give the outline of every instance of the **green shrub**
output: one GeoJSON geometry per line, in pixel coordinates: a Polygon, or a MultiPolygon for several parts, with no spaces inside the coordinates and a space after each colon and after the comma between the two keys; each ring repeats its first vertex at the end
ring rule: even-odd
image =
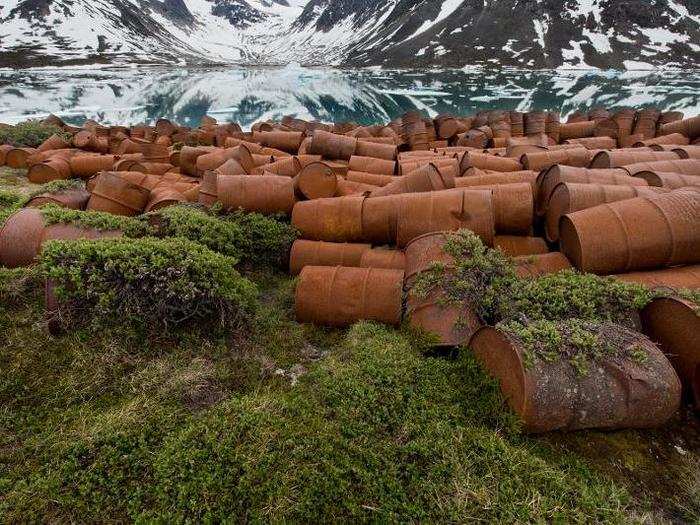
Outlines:
{"type": "Polygon", "coordinates": [[[85,183],[80,179],[69,179],[65,180],[56,180],[43,184],[29,194],[26,200],[28,200],[42,194],[46,193],[59,194],[68,190],[81,189],[85,189],[85,183]]]}
{"type": "Polygon", "coordinates": [[[200,243],[217,252],[235,257],[247,265],[279,265],[286,261],[291,245],[296,238],[296,232],[294,228],[277,220],[259,214],[238,212],[228,216],[216,216],[204,209],[194,206],[180,205],[166,208],[156,213],[158,236],[183,237],[200,243]]]}
{"type": "Polygon", "coordinates": [[[197,243],[182,239],[117,239],[90,241],[49,241],[44,246],[40,260],[44,274],[56,284],[56,295],[60,302],[60,316],[67,324],[83,324],[90,321],[100,325],[126,325],[144,329],[165,332],[179,325],[200,323],[206,325],[232,327],[255,310],[257,291],[255,285],[240,276],[235,269],[236,259],[216,253],[197,243]]]}
{"type": "Polygon", "coordinates": [[[55,134],[62,136],[66,140],[70,139],[71,135],[65,132],[60,128],[52,125],[47,125],[35,120],[30,120],[7,128],[0,128],[0,144],[9,144],[20,147],[36,147],[55,134]]]}
{"type": "Polygon", "coordinates": [[[75,210],[61,207],[53,204],[49,204],[41,207],[41,211],[46,225],[57,224],[71,224],[82,227],[96,229],[102,231],[117,230],[121,230],[126,237],[134,238],[147,236],[151,234],[152,230],[146,221],[141,217],[126,217],[104,212],[75,210]]]}

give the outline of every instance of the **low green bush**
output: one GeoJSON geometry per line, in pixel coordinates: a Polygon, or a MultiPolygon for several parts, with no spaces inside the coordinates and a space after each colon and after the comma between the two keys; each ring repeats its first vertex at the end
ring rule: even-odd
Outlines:
{"type": "Polygon", "coordinates": [[[29,120],[7,128],[0,127],[0,144],[9,144],[20,147],[36,147],[40,145],[54,134],[58,134],[67,140],[71,138],[70,134],[65,132],[60,128],[56,126],[44,124],[36,120],[29,120]]]}
{"type": "Polygon", "coordinates": [[[152,230],[145,219],[142,217],[127,217],[104,212],[75,210],[61,207],[57,205],[49,204],[41,207],[41,211],[46,225],[57,224],[72,224],[77,226],[105,231],[114,230],[119,230],[123,232],[126,237],[134,238],[143,237],[151,234],[152,230]]]}
{"type": "Polygon", "coordinates": [[[58,194],[69,190],[80,189],[85,189],[85,184],[83,180],[79,179],[68,179],[64,180],[56,180],[43,184],[28,194],[27,201],[37,196],[45,193],[58,194]]]}
{"type": "Polygon", "coordinates": [[[217,252],[235,257],[244,265],[280,265],[286,262],[291,246],[297,236],[296,231],[293,227],[278,220],[258,214],[238,212],[230,215],[217,216],[204,209],[190,205],[180,205],[166,208],[156,213],[157,236],[183,237],[200,243],[217,252]]]}
{"type": "Polygon", "coordinates": [[[45,243],[40,260],[44,275],[54,283],[60,305],[58,318],[70,325],[92,323],[100,325],[128,326],[164,333],[184,324],[232,327],[252,313],[257,304],[257,290],[254,284],[239,275],[234,267],[237,261],[233,258],[219,254],[197,243],[183,239],[159,239],[147,237],[140,239],[117,239],[90,241],[50,241],[45,243]]]}

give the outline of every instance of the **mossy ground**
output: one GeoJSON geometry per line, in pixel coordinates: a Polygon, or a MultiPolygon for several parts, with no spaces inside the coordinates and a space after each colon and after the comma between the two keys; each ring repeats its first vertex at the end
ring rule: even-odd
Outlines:
{"type": "Polygon", "coordinates": [[[395,330],[364,322],[344,331],[300,325],[293,320],[293,280],[280,272],[260,270],[246,275],[260,286],[263,307],[247,330],[214,336],[186,333],[146,341],[106,332],[80,330],[55,338],[48,337],[44,325],[41,283],[25,272],[0,273],[0,522],[159,521],[449,521],[556,522],[700,521],[700,429],[696,418],[685,411],[664,430],[648,431],[555,433],[537,437],[521,436],[496,387],[464,350],[456,356],[431,355],[423,338],[405,328],[395,330]]]}

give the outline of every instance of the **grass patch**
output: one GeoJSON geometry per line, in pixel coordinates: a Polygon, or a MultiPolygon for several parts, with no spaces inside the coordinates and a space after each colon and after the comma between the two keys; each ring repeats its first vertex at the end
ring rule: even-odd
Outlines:
{"type": "Polygon", "coordinates": [[[8,144],[19,147],[37,147],[53,135],[56,134],[68,141],[72,138],[70,133],[65,132],[59,127],[52,125],[48,125],[36,120],[30,120],[8,127],[0,127],[0,144],[8,144]]]}

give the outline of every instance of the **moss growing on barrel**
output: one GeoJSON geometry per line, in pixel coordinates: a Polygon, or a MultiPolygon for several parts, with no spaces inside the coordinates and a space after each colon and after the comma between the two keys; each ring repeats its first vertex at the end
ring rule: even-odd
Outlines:
{"type": "Polygon", "coordinates": [[[640,334],[614,323],[585,321],[577,319],[556,320],[540,320],[529,322],[509,321],[497,325],[512,341],[523,349],[525,366],[531,368],[538,359],[550,364],[566,358],[580,376],[588,375],[591,364],[602,359],[631,359],[642,364],[649,358],[644,348],[639,345],[640,334]]]}
{"type": "Polygon", "coordinates": [[[42,185],[27,195],[27,201],[33,198],[46,193],[53,194],[59,194],[70,190],[81,189],[85,189],[85,183],[80,179],[68,179],[64,180],[57,180],[51,181],[42,185]]]}
{"type": "Polygon", "coordinates": [[[255,285],[240,276],[234,268],[237,261],[233,258],[219,254],[197,243],[183,239],[143,239],[117,239],[89,241],[49,241],[44,246],[40,261],[44,275],[55,284],[62,316],[70,324],[127,325],[163,333],[176,326],[187,324],[215,325],[231,327],[254,311],[257,293],[255,285]]]}

